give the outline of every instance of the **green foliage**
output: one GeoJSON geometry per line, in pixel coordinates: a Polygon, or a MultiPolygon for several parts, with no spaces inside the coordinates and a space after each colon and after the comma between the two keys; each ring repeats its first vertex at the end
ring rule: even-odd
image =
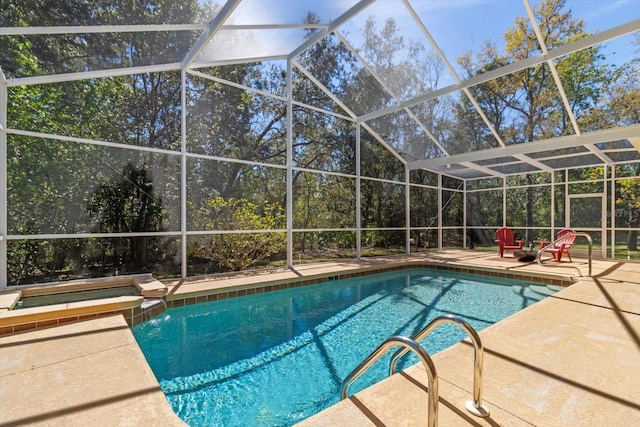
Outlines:
{"type": "Polygon", "coordinates": [[[635,213],[640,212],[640,179],[637,178],[633,179],[624,179],[617,181],[617,188],[619,188],[619,194],[616,200],[616,206],[620,206],[635,213]]]}
{"type": "MultiPolygon", "coordinates": [[[[307,172],[300,172],[295,174],[294,179],[295,184],[294,191],[294,228],[306,229],[323,228],[350,228],[355,227],[355,179],[307,172]]],[[[306,246],[303,244],[302,248],[304,252],[306,246]]]]}
{"type": "MultiPolygon", "coordinates": [[[[617,225],[626,226],[632,228],[640,227],[640,163],[636,167],[636,177],[632,178],[625,178],[617,181],[616,190],[616,211],[617,225]]],[[[627,251],[638,251],[638,232],[634,230],[630,230],[628,234],[627,245],[627,251]]]]}
{"type": "Polygon", "coordinates": [[[410,189],[410,213],[411,227],[422,227],[433,228],[437,226],[438,210],[438,193],[437,189],[412,186],[410,189]]]}
{"type": "Polygon", "coordinates": [[[405,249],[406,239],[406,234],[402,231],[365,230],[362,231],[362,242],[363,256],[371,256],[398,253],[403,253],[405,249]]]}
{"type": "MultiPolygon", "coordinates": [[[[502,223],[502,209],[503,193],[501,189],[496,190],[471,192],[467,193],[467,225],[474,227],[495,226],[502,223]]],[[[495,237],[493,230],[484,230],[472,228],[473,240],[476,244],[483,245],[493,244],[495,237]]]]}
{"type": "MultiPolygon", "coordinates": [[[[261,233],[242,233],[207,235],[196,244],[191,245],[189,252],[198,257],[215,261],[221,266],[237,271],[245,269],[283,250],[286,242],[286,232],[271,232],[261,233]]],[[[265,202],[260,206],[245,199],[214,197],[204,201],[203,205],[197,210],[197,221],[204,230],[224,230],[231,224],[236,230],[275,230],[283,228],[286,217],[280,204],[265,202]]]]}
{"type": "Polygon", "coordinates": [[[355,232],[350,231],[336,232],[297,232],[293,234],[294,256],[294,260],[296,264],[308,262],[317,262],[325,260],[345,258],[354,258],[356,245],[355,232]]]}
{"type": "MultiPolygon", "coordinates": [[[[154,195],[152,179],[145,168],[137,169],[132,164],[126,164],[120,177],[99,187],[93,196],[88,202],[87,207],[91,217],[95,219],[95,232],[115,233],[161,231],[163,218],[162,211],[162,200],[154,195]]],[[[115,246],[110,244],[104,247],[105,255],[111,258],[118,257],[117,264],[123,263],[135,266],[146,266],[152,253],[150,242],[154,239],[144,236],[136,236],[125,239],[121,239],[115,242],[115,246]]]]}
{"type": "MultiPolygon", "coordinates": [[[[151,171],[165,168],[171,162],[154,153],[65,141],[65,136],[173,151],[164,157],[179,159],[182,112],[180,73],[175,71],[8,88],[7,122],[9,128],[60,135],[62,139],[46,139],[7,134],[9,234],[102,233],[150,232],[179,229],[175,207],[188,195],[187,230],[279,230],[284,228],[287,103],[262,93],[286,96],[286,73],[280,60],[197,69],[216,79],[187,74],[187,152],[187,195],[180,194],[182,175],[169,171],[161,182],[151,180],[151,171]],[[257,89],[257,94],[228,85],[224,81],[257,89]]],[[[293,94],[293,227],[306,230],[295,234],[296,249],[304,256],[352,253],[355,244],[353,231],[321,231],[356,227],[355,176],[357,126],[351,121],[302,107],[302,103],[347,116],[337,99],[359,116],[440,88],[446,70],[440,58],[426,49],[424,40],[412,40],[393,18],[378,22],[371,16],[365,23],[358,52],[368,67],[333,32],[298,55],[296,61],[335,96],[331,98],[296,66],[292,76],[293,94]]],[[[467,95],[434,99],[362,123],[360,155],[362,227],[395,229],[406,225],[405,166],[378,138],[409,159],[433,158],[498,146],[491,126],[506,144],[526,143],[534,139],[575,133],[558,92],[548,62],[467,89],[487,117],[489,127],[467,95]]],[[[0,65],[7,78],[179,62],[200,34],[196,31],[138,32],[3,36],[0,65]]],[[[636,62],[611,69],[603,64],[603,47],[596,45],[553,60],[581,132],[640,123],[640,74],[636,62]]],[[[124,237],[109,239],[14,240],[8,244],[10,275],[15,282],[46,275],[82,274],[82,268],[105,268],[127,262],[135,272],[169,256],[179,244],[177,237],[168,248],[152,237],[124,237]]],[[[196,0],[174,1],[160,0],[127,2],[93,1],[19,0],[0,10],[0,27],[147,24],[210,22],[216,7],[196,0]]],[[[475,240],[492,242],[488,228],[503,223],[502,183],[486,181],[473,188],[501,188],[468,194],[466,211],[460,187],[464,182],[444,175],[441,207],[436,190],[411,187],[411,226],[426,229],[437,227],[439,215],[443,225],[454,228],[466,225],[478,227],[475,240]]],[[[214,234],[192,242],[191,253],[233,270],[251,267],[284,250],[284,232],[214,234]]],[[[508,189],[507,222],[525,228],[549,226],[551,192],[555,192],[555,227],[564,223],[564,188],[539,185],[550,183],[549,173],[509,175],[508,189]]],[[[505,34],[505,51],[487,41],[479,52],[461,57],[458,61],[468,78],[543,53],[535,34],[525,18],[517,18],[505,34]]],[[[549,50],[587,37],[583,23],[573,17],[564,0],[537,1],[534,12],[549,50]]],[[[630,178],[616,181],[616,208],[627,227],[638,227],[640,205],[637,167],[629,166],[615,176],[630,178]]],[[[364,231],[362,244],[372,252],[383,246],[389,251],[404,247],[404,231],[364,231]]],[[[586,181],[602,178],[602,167],[571,171],[569,192],[602,192],[602,184],[591,185],[586,181]]],[[[435,172],[411,171],[411,182],[435,186],[440,178],[435,172]]],[[[443,240],[457,246],[465,238],[452,230],[443,240]]],[[[304,22],[320,23],[319,17],[308,14],[304,22]]],[[[630,231],[629,244],[638,240],[630,231]]],[[[320,30],[308,29],[309,38],[320,30]]]]}
{"type": "Polygon", "coordinates": [[[162,201],[154,195],[153,182],[145,167],[137,169],[129,162],[124,168],[120,177],[99,187],[89,202],[87,208],[92,217],[96,219],[96,226],[94,232],[111,233],[154,231],[162,231],[162,201]]]}
{"type": "Polygon", "coordinates": [[[452,226],[463,223],[464,199],[464,193],[461,192],[447,191],[442,190],[442,195],[443,205],[441,209],[442,223],[445,226],[452,226]]]}

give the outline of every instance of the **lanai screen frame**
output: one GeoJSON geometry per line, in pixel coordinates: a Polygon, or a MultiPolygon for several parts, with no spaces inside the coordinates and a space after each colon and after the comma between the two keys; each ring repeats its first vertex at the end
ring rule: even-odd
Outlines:
{"type": "MultiPolygon", "coordinates": [[[[403,158],[367,125],[367,121],[442,96],[477,85],[508,73],[557,58],[575,51],[640,30],[640,21],[636,20],[586,38],[542,55],[465,80],[459,79],[457,83],[384,109],[359,116],[351,112],[351,119],[356,127],[356,173],[353,177],[356,183],[356,228],[314,229],[308,231],[350,231],[356,233],[356,260],[362,256],[361,238],[363,230],[396,231],[405,233],[405,252],[411,253],[412,231],[437,230],[438,251],[443,249],[442,236],[446,229],[457,230],[465,237],[467,233],[466,216],[467,192],[462,190],[465,217],[461,225],[451,227],[442,223],[443,196],[442,179],[447,176],[465,182],[476,178],[463,178],[447,173],[448,167],[462,165],[483,175],[489,172],[491,176],[505,179],[509,176],[480,166],[473,162],[499,156],[519,156],[539,151],[592,145],[601,142],[637,137],[640,132],[640,125],[635,125],[512,146],[503,145],[499,148],[438,158],[412,161],[403,158]],[[363,127],[403,163],[405,168],[404,181],[379,179],[390,184],[405,186],[405,225],[399,227],[362,229],[360,216],[361,208],[360,190],[362,179],[377,179],[360,176],[360,134],[363,127]],[[411,188],[421,186],[410,182],[411,171],[424,169],[433,171],[438,177],[438,223],[436,227],[411,227],[411,188]]],[[[0,204],[0,287],[7,286],[7,242],[11,240],[104,237],[124,237],[123,235],[103,233],[65,234],[9,235],[7,225],[7,135],[19,135],[132,149],[122,144],[86,140],[7,128],[7,116],[8,88],[15,86],[44,84],[104,77],[180,70],[182,86],[182,136],[180,153],[181,175],[181,231],[174,232],[127,233],[126,236],[146,235],[153,236],[179,236],[181,241],[181,277],[187,278],[187,238],[202,232],[187,229],[186,182],[186,162],[193,155],[186,150],[186,79],[188,73],[197,73],[197,68],[215,65],[224,65],[232,62],[195,65],[194,60],[241,1],[235,0],[228,2],[210,24],[187,26],[192,29],[204,30],[201,38],[181,63],[71,74],[22,78],[7,81],[2,74],[0,78],[0,204]]],[[[286,176],[287,196],[286,207],[287,215],[286,230],[230,230],[241,233],[278,231],[287,233],[287,266],[293,267],[293,233],[303,231],[293,228],[292,173],[295,168],[292,161],[292,138],[293,104],[314,110],[314,107],[298,103],[292,99],[292,70],[304,68],[295,60],[297,55],[348,20],[374,1],[363,1],[320,31],[318,36],[284,57],[252,58],[248,62],[279,59],[287,61],[287,149],[286,176]]],[[[51,32],[83,32],[88,28],[53,27],[55,28],[5,29],[2,34],[29,34],[51,32]]],[[[163,153],[152,148],[134,147],[138,150],[163,153]]],[[[112,27],[108,31],[130,31],[133,29],[112,27]]],[[[611,194],[615,194],[615,179],[612,179],[611,194]]],[[[615,236],[615,219],[610,232],[615,236]]],[[[135,31],[150,30],[141,26],[135,31]]],[[[245,91],[257,91],[244,86],[245,91]]],[[[502,225],[507,225],[505,214],[502,225]]],[[[462,247],[468,244],[463,238],[462,247]]],[[[333,172],[319,171],[329,175],[333,172]]],[[[322,114],[333,114],[326,110],[322,114]]],[[[273,94],[261,93],[267,97],[273,94]]]]}

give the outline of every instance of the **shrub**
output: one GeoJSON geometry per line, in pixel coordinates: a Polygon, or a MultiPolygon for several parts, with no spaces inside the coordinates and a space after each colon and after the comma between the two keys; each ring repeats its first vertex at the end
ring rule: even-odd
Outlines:
{"type": "MultiPolygon", "coordinates": [[[[217,261],[219,265],[237,271],[245,269],[266,258],[281,251],[286,243],[286,232],[265,232],[263,233],[236,233],[207,235],[202,237],[197,246],[191,248],[191,253],[199,257],[217,261]]],[[[240,199],[215,197],[204,200],[202,207],[196,212],[196,221],[203,230],[275,230],[283,227],[287,219],[281,206],[276,203],[264,202],[261,206],[245,199],[240,199]]]]}

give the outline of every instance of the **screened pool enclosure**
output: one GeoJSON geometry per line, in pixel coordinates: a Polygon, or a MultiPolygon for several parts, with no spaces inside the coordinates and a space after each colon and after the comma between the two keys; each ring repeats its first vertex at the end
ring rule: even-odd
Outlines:
{"type": "Polygon", "coordinates": [[[640,225],[640,5],[638,1],[538,0],[227,0],[140,0],[136,1],[16,0],[0,12],[0,286],[149,272],[158,278],[190,276],[328,260],[461,248],[495,250],[495,229],[508,225],[527,243],[551,238],[565,226],[593,235],[597,256],[637,260],[640,225]]]}

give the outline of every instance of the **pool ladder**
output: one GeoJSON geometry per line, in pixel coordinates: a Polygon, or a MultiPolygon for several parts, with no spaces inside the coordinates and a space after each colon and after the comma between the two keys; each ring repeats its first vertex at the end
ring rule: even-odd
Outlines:
{"type": "MultiPolygon", "coordinates": [[[[592,263],[593,241],[592,237],[589,233],[581,232],[572,232],[566,234],[559,238],[547,244],[544,247],[537,251],[535,259],[538,265],[543,266],[541,257],[544,252],[548,249],[554,247],[556,243],[560,242],[568,236],[574,235],[575,236],[582,236],[587,238],[588,244],[588,276],[592,276],[592,263]]],[[[582,277],[582,273],[579,269],[578,271],[582,277]]]]}
{"type": "Polygon", "coordinates": [[[409,351],[414,352],[423,364],[428,377],[428,426],[433,427],[437,426],[438,408],[438,379],[435,367],[432,360],[426,351],[417,343],[425,338],[439,326],[445,323],[452,323],[463,329],[472,341],[474,349],[474,366],[473,399],[465,404],[466,409],[475,416],[484,417],[489,416],[489,411],[482,403],[482,371],[484,350],[480,338],[471,325],[457,316],[449,315],[443,315],[437,317],[412,338],[400,336],[393,336],[387,339],[355,368],[341,383],[340,400],[347,399],[350,385],[392,348],[399,345],[403,347],[392,356],[389,371],[391,376],[395,373],[397,361],[409,351]]]}

